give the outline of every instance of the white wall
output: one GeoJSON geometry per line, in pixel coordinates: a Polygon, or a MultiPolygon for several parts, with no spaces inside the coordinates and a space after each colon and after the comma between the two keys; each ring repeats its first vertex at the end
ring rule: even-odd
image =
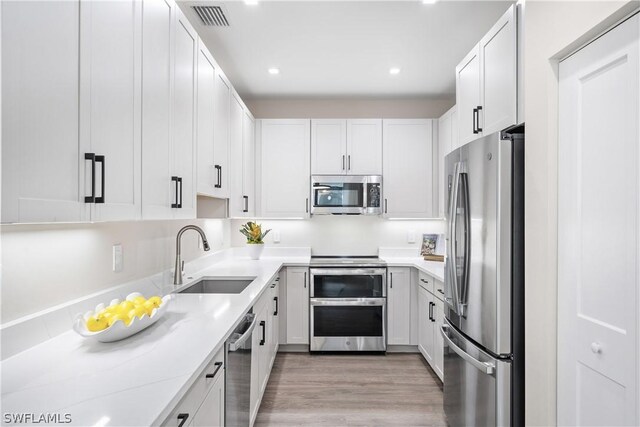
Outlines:
{"type": "Polygon", "coordinates": [[[277,118],[438,118],[451,107],[455,104],[455,95],[441,98],[313,98],[263,98],[245,99],[246,104],[256,118],[272,119],[277,118]]]}
{"type": "MultiPolygon", "coordinates": [[[[308,220],[279,220],[257,219],[258,223],[262,224],[263,230],[272,229],[271,233],[265,238],[265,244],[269,246],[296,247],[312,247],[312,255],[377,255],[379,247],[393,247],[416,248],[415,256],[419,256],[422,233],[444,233],[444,220],[385,220],[378,217],[358,216],[315,216],[308,220]],[[407,243],[407,235],[409,231],[414,231],[416,242],[412,244],[407,243]],[[276,231],[280,233],[280,243],[272,242],[276,231]]],[[[246,220],[231,220],[231,246],[244,246],[246,240],[239,230],[246,220]]]]}
{"type": "MultiPolygon", "coordinates": [[[[196,224],[204,229],[213,251],[229,246],[229,220],[179,220],[173,221],[148,221],[74,224],[2,225],[0,233],[2,262],[1,281],[1,324],[29,314],[133,280],[145,277],[173,267],[177,231],[186,224],[196,224]],[[123,270],[118,273],[112,272],[112,246],[117,243],[122,244],[124,259],[123,270]]],[[[182,254],[184,260],[189,261],[205,254],[199,247],[196,232],[186,232],[183,237],[182,254]]]]}
{"type": "Polygon", "coordinates": [[[527,137],[525,153],[525,276],[526,368],[526,424],[533,426],[550,426],[556,424],[556,370],[557,308],[557,280],[557,198],[558,60],[570,53],[638,6],[640,2],[614,1],[540,1],[530,0],[525,2],[524,58],[525,98],[525,117],[527,137]]]}

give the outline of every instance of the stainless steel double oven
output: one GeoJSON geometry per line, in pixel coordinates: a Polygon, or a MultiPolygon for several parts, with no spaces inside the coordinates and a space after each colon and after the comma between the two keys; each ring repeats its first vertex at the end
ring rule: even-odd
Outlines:
{"type": "Polygon", "coordinates": [[[310,351],[386,351],[386,266],[377,259],[349,258],[323,258],[312,261],[310,296],[310,351]]]}

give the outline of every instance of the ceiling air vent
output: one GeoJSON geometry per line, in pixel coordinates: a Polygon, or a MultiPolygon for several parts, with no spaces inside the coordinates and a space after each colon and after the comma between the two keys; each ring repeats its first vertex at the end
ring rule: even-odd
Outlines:
{"type": "Polygon", "coordinates": [[[222,7],[220,6],[191,6],[200,18],[202,22],[205,26],[218,26],[222,27],[229,26],[229,23],[222,7]]]}

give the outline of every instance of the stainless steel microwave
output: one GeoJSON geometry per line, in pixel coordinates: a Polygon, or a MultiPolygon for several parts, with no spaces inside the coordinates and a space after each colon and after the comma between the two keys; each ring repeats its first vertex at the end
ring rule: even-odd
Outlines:
{"type": "Polygon", "coordinates": [[[311,214],[358,215],[380,215],[382,211],[382,176],[376,175],[372,176],[354,175],[313,175],[311,181],[311,214]]]}

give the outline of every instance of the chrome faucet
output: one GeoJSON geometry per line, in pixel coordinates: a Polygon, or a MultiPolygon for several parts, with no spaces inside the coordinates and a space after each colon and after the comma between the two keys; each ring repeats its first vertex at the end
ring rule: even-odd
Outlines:
{"type": "Polygon", "coordinates": [[[182,272],[183,274],[183,263],[181,259],[181,238],[184,232],[188,230],[192,230],[197,231],[200,235],[202,239],[203,243],[204,251],[209,251],[210,249],[206,236],[204,232],[200,227],[193,225],[188,225],[179,230],[176,240],[176,257],[175,262],[174,281],[174,285],[182,285],[183,283],[182,272]]]}

